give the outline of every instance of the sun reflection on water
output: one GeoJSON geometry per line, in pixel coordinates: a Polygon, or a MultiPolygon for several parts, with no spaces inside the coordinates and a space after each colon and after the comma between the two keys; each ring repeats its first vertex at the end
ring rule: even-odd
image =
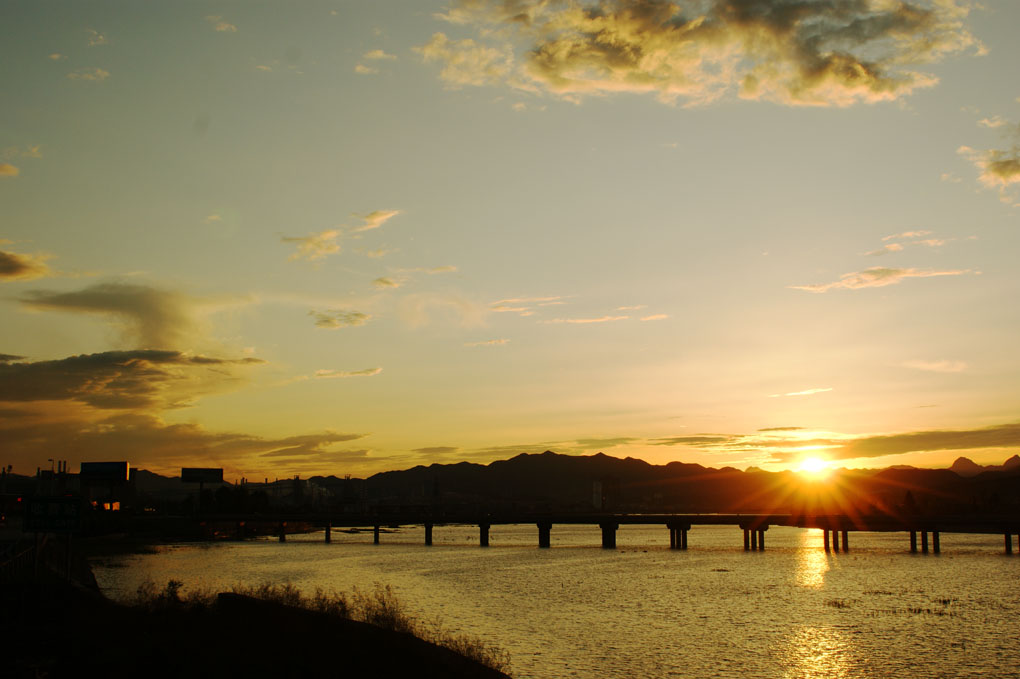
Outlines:
{"type": "Polygon", "coordinates": [[[799,586],[810,588],[819,589],[824,585],[825,575],[830,569],[830,558],[819,546],[819,530],[806,530],[801,533],[797,553],[796,581],[799,586]]]}
{"type": "Polygon", "coordinates": [[[784,677],[796,677],[800,679],[849,677],[855,674],[854,649],[852,643],[841,630],[831,627],[811,627],[805,626],[794,631],[789,638],[785,650],[780,653],[784,656],[784,677]]]}

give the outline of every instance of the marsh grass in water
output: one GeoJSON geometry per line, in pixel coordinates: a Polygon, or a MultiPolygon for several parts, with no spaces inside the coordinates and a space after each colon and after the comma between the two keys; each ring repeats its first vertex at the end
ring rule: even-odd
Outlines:
{"type": "MultiPolygon", "coordinates": [[[[394,632],[411,634],[425,641],[444,647],[485,666],[506,674],[510,673],[510,653],[472,635],[454,633],[445,629],[439,620],[423,620],[408,612],[389,586],[376,585],[374,591],[366,592],[355,589],[348,593],[317,589],[309,597],[291,583],[267,584],[256,586],[235,584],[231,589],[232,593],[282,605],[313,611],[344,619],[367,623],[394,632]]],[[[211,590],[186,590],[182,581],[170,579],[161,590],[151,580],[138,587],[133,604],[142,609],[156,611],[169,609],[210,607],[216,603],[218,593],[211,590]]]]}

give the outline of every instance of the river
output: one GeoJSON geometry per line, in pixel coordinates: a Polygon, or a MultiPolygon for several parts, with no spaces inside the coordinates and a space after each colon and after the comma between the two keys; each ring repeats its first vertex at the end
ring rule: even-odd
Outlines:
{"type": "Polygon", "coordinates": [[[1004,556],[1001,536],[942,534],[942,554],[910,554],[907,534],[850,533],[850,552],[825,554],[820,530],[770,528],[764,552],[742,552],[742,532],[734,527],[696,527],[690,532],[688,551],[669,551],[666,527],[621,526],[616,550],[601,550],[598,527],[554,525],[551,549],[538,549],[535,526],[492,526],[490,548],[479,548],[476,526],[436,526],[433,546],[426,548],[421,525],[383,534],[381,545],[372,545],[372,534],[333,532],[333,542],[325,545],[322,532],[289,536],[286,544],[270,540],[165,546],[154,553],[95,559],[92,566],[102,590],[113,599],[128,599],[145,580],[161,586],[172,577],[188,588],[227,590],[232,584],[292,583],[310,594],[317,588],[342,591],[388,585],[409,610],[452,631],[469,633],[509,650],[515,676],[536,678],[753,677],[1020,677],[1020,556],[1004,556]]]}

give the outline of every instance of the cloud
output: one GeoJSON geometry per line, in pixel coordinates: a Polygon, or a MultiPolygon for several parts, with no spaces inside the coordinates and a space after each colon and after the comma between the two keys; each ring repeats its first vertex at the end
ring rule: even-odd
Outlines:
{"type": "Polygon", "coordinates": [[[371,75],[379,73],[378,69],[364,65],[364,64],[359,63],[355,65],[354,70],[357,73],[363,75],[371,75]]]}
{"type": "Polygon", "coordinates": [[[49,311],[62,311],[109,316],[119,327],[124,341],[134,347],[155,349],[168,348],[184,348],[197,332],[196,310],[203,302],[180,293],[137,284],[110,282],[93,285],[78,291],[60,292],[33,290],[22,295],[19,300],[29,309],[49,311]]]}
{"type": "Polygon", "coordinates": [[[830,388],[813,388],[801,391],[785,393],[783,394],[773,394],[769,396],[770,398],[802,396],[833,391],[833,388],[829,387],[830,388]]]}
{"type": "Polygon", "coordinates": [[[15,166],[9,163],[5,162],[0,162],[0,178],[16,177],[20,174],[20,170],[15,166]]]}
{"type": "MultiPolygon", "coordinates": [[[[1020,448],[1020,423],[1009,423],[979,429],[963,430],[930,430],[887,435],[875,435],[845,439],[817,440],[795,443],[802,446],[808,443],[817,446],[824,446],[826,458],[837,460],[881,457],[914,453],[953,450],[975,450],[997,448],[1020,448]]],[[[784,462],[801,457],[803,453],[793,445],[791,450],[785,451],[771,450],[772,461],[784,462]]]]}
{"type": "Polygon", "coordinates": [[[978,125],[988,128],[994,129],[1009,125],[1008,121],[997,115],[995,116],[987,117],[978,121],[978,125]]]}
{"type": "Polygon", "coordinates": [[[630,316],[625,315],[619,316],[611,316],[607,315],[602,317],[590,318],[561,318],[542,321],[543,323],[556,324],[591,324],[612,322],[630,319],[630,316]]]}
{"type": "Polygon", "coordinates": [[[375,49],[363,54],[362,58],[366,60],[396,60],[398,56],[386,53],[383,49],[375,49]]]}
{"type": "Polygon", "coordinates": [[[257,358],[224,359],[164,350],[135,350],[131,351],[113,351],[38,362],[22,362],[16,357],[0,363],[0,402],[18,403],[38,401],[74,401],[101,410],[144,409],[176,406],[184,399],[237,379],[233,371],[236,367],[264,363],[257,358]]]}
{"type": "Polygon", "coordinates": [[[231,33],[239,31],[237,27],[229,22],[223,21],[223,17],[218,15],[205,16],[206,21],[213,25],[214,30],[218,32],[229,32],[231,33]]]}
{"type": "Polygon", "coordinates": [[[902,366],[913,369],[932,372],[947,373],[956,373],[966,371],[967,365],[964,361],[941,360],[934,361],[912,360],[901,364],[902,366]]]}
{"type": "Polygon", "coordinates": [[[27,145],[23,147],[12,146],[5,149],[2,154],[2,158],[42,158],[43,156],[40,145],[27,145]]]}
{"type": "Polygon", "coordinates": [[[483,341],[469,342],[464,344],[465,347],[497,346],[507,345],[511,341],[508,339],[492,339],[483,341]]]}
{"type": "Polygon", "coordinates": [[[346,327],[352,327],[364,325],[371,319],[371,315],[359,311],[339,309],[333,309],[325,311],[309,311],[309,315],[313,316],[316,327],[331,329],[336,329],[346,327]]]}
{"type": "Polygon", "coordinates": [[[872,267],[862,271],[843,274],[838,281],[828,283],[798,286],[788,286],[792,289],[809,291],[815,293],[823,293],[833,289],[846,289],[853,290],[866,288],[881,287],[897,284],[908,278],[921,278],[941,276],[953,276],[974,273],[969,270],[928,270],[872,267]]]}
{"type": "Polygon", "coordinates": [[[919,238],[931,234],[931,231],[925,230],[917,230],[915,231],[910,231],[889,235],[882,238],[882,241],[898,240],[903,239],[919,238]]]}
{"type": "Polygon", "coordinates": [[[504,84],[518,89],[544,91],[567,98],[627,92],[653,94],[665,102],[706,103],[735,91],[741,98],[767,100],[790,105],[848,106],[860,102],[891,101],[937,83],[937,77],[915,69],[969,48],[982,49],[964,24],[970,7],[953,1],[819,0],[600,0],[594,2],[534,0],[495,1],[463,0],[439,18],[475,28],[487,44],[468,39],[458,41],[438,32],[418,50],[426,61],[442,64],[440,76],[451,87],[504,84]]]}
{"type": "Polygon", "coordinates": [[[402,210],[377,210],[363,216],[363,224],[351,230],[354,233],[363,232],[381,227],[389,220],[397,215],[401,214],[402,210]]]}
{"type": "Polygon", "coordinates": [[[296,244],[297,250],[288,259],[295,260],[303,259],[309,261],[319,260],[331,254],[336,254],[341,251],[341,247],[337,240],[341,234],[339,230],[330,229],[302,237],[281,237],[282,242],[296,244]]]}
{"type": "Polygon", "coordinates": [[[666,314],[654,314],[652,315],[644,316],[639,319],[643,322],[648,321],[653,321],[664,320],[670,317],[666,314]]]}
{"type": "Polygon", "coordinates": [[[106,79],[110,76],[109,72],[101,68],[82,68],[67,74],[67,78],[77,80],[100,82],[106,79]]]}
{"type": "Polygon", "coordinates": [[[866,253],[866,256],[878,256],[901,251],[905,248],[901,243],[889,243],[880,249],[871,251],[866,253]]]}
{"type": "Polygon", "coordinates": [[[420,327],[428,325],[437,320],[462,327],[475,327],[483,324],[487,310],[472,300],[456,293],[444,293],[426,292],[407,295],[399,301],[398,312],[402,320],[412,327],[420,327]]]}
{"type": "Polygon", "coordinates": [[[785,426],[787,427],[775,427],[763,428],[756,430],[759,432],[774,432],[795,431],[799,431],[804,429],[801,427],[785,426]]]}
{"type": "Polygon", "coordinates": [[[219,223],[223,221],[223,217],[218,214],[210,214],[204,218],[203,222],[206,224],[212,224],[219,223]]]}
{"type": "Polygon", "coordinates": [[[44,262],[52,257],[51,255],[43,254],[30,255],[0,250],[0,281],[27,280],[40,278],[51,274],[50,269],[44,262]]]}
{"type": "Polygon", "coordinates": [[[667,437],[652,439],[649,441],[649,445],[662,446],[686,445],[695,446],[714,445],[728,442],[732,440],[732,436],[716,435],[697,435],[693,436],[687,436],[667,437]]]}
{"type": "Polygon", "coordinates": [[[390,277],[380,277],[373,280],[372,283],[375,287],[382,288],[399,288],[402,284],[402,282],[390,277]]]}
{"type": "Polygon", "coordinates": [[[91,28],[87,28],[86,31],[89,35],[88,40],[88,46],[92,47],[105,45],[109,44],[105,35],[91,28]]]}
{"type": "Polygon", "coordinates": [[[428,43],[417,49],[422,55],[425,62],[438,62],[443,65],[439,76],[452,88],[458,88],[466,85],[477,86],[498,84],[508,79],[514,71],[514,57],[512,49],[508,46],[498,47],[485,46],[470,39],[452,41],[444,33],[435,33],[428,43]]]}
{"type": "Polygon", "coordinates": [[[453,453],[459,450],[459,448],[451,446],[434,446],[430,447],[425,447],[413,449],[411,452],[421,455],[430,456],[437,455],[441,456],[453,453]]]}
{"type": "Polygon", "coordinates": [[[58,53],[52,53],[48,55],[49,60],[56,61],[66,60],[68,56],[58,53]]]}
{"type": "Polygon", "coordinates": [[[616,308],[617,311],[628,311],[639,310],[643,309],[647,307],[647,305],[642,304],[638,305],[626,306],[621,306],[616,308]]]}
{"type": "Polygon", "coordinates": [[[379,375],[382,371],[381,367],[351,371],[344,371],[329,369],[320,369],[315,372],[315,378],[320,379],[331,379],[355,377],[372,376],[379,375]]]}
{"type": "Polygon", "coordinates": [[[1020,144],[1015,144],[1008,150],[995,149],[978,151],[967,146],[961,146],[957,152],[969,159],[980,172],[979,179],[980,183],[989,188],[998,189],[1001,201],[1008,203],[1013,203],[1014,195],[1011,190],[1014,184],[1020,184],[1020,144]]]}
{"type": "Polygon", "coordinates": [[[52,458],[54,450],[60,450],[61,457],[74,461],[109,459],[129,460],[132,466],[166,474],[178,474],[182,466],[203,466],[224,467],[227,474],[253,476],[270,475],[282,465],[288,470],[309,468],[317,472],[327,471],[334,464],[363,456],[365,451],[336,450],[335,445],[363,438],[366,434],[329,431],[276,438],[269,438],[237,432],[210,431],[195,423],[168,424],[152,413],[75,410],[63,404],[56,409],[41,403],[19,405],[18,416],[0,421],[0,444],[9,460],[17,467],[34,468],[40,459],[52,458]]]}

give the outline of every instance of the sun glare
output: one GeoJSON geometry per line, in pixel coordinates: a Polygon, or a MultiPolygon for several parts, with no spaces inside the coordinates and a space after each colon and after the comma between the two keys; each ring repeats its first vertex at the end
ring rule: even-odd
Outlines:
{"type": "Polygon", "coordinates": [[[797,469],[798,472],[813,479],[821,479],[827,477],[831,470],[827,461],[823,459],[815,457],[808,457],[801,461],[797,469]]]}

